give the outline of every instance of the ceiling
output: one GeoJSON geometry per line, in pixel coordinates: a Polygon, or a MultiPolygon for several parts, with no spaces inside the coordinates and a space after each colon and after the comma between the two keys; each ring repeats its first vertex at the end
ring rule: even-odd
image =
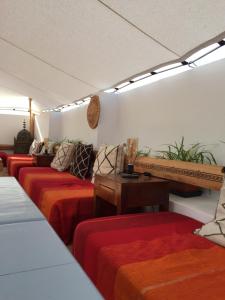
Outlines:
{"type": "Polygon", "coordinates": [[[53,0],[0,0],[0,85],[22,95],[32,97],[46,107],[51,107],[70,102],[108,88],[129,77],[163,63],[178,59],[190,50],[211,39],[225,31],[225,0],[212,0],[53,0]]]}

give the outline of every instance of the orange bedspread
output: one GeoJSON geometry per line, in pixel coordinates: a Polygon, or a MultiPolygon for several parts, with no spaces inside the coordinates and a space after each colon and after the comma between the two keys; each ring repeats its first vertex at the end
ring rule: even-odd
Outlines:
{"type": "Polygon", "coordinates": [[[19,172],[21,168],[25,167],[29,167],[36,166],[36,162],[34,158],[32,157],[25,158],[27,159],[20,157],[22,158],[16,158],[8,159],[8,165],[7,163],[8,171],[9,176],[12,176],[18,179],[19,175],[19,172]]]}
{"type": "Polygon", "coordinates": [[[105,299],[128,300],[204,300],[220,300],[224,299],[225,291],[225,249],[215,245],[207,240],[191,233],[202,224],[187,217],[172,213],[165,212],[113,217],[95,219],[79,224],[75,232],[73,250],[75,256],[102,294],[105,299]]]}
{"type": "Polygon", "coordinates": [[[32,200],[32,191],[34,188],[35,183],[39,181],[39,180],[46,181],[44,180],[49,180],[53,181],[61,178],[64,180],[70,179],[74,179],[75,177],[69,173],[67,172],[58,172],[57,170],[53,169],[50,167],[38,167],[34,168],[30,167],[27,167],[22,169],[19,175],[19,181],[21,185],[27,193],[31,198],[32,200]]]}
{"type": "Polygon", "coordinates": [[[23,168],[20,173],[19,180],[21,184],[33,201],[39,208],[60,237],[66,244],[71,242],[74,230],[77,224],[82,221],[93,217],[93,184],[89,181],[80,179],[66,172],[59,172],[51,168],[35,167],[37,168],[23,168]]]}
{"type": "Polygon", "coordinates": [[[87,219],[93,218],[93,186],[90,184],[85,185],[87,186],[77,184],[73,184],[70,186],[57,186],[49,188],[43,188],[41,191],[41,200],[39,204],[40,209],[62,240],[67,244],[71,242],[75,227],[80,222],[87,219]]]}

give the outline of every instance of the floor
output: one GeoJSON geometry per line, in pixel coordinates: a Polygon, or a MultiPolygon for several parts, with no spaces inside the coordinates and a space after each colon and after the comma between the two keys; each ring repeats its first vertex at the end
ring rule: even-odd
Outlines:
{"type": "Polygon", "coordinates": [[[8,176],[7,169],[8,168],[3,168],[1,169],[0,170],[0,177],[7,176],[8,176]]]}

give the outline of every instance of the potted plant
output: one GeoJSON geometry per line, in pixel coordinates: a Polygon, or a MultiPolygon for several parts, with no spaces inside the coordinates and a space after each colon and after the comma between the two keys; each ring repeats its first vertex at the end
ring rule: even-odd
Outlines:
{"type": "MultiPolygon", "coordinates": [[[[168,149],[167,150],[159,151],[157,152],[160,154],[158,157],[163,159],[174,160],[178,160],[182,161],[206,164],[217,164],[214,155],[210,151],[206,149],[206,146],[201,144],[202,143],[197,143],[193,144],[188,147],[184,146],[184,138],[183,136],[180,142],[176,142],[172,144],[167,145],[168,149]]],[[[170,192],[178,195],[183,197],[187,197],[200,196],[202,192],[201,188],[188,184],[171,181],[170,186],[170,192]]]]}

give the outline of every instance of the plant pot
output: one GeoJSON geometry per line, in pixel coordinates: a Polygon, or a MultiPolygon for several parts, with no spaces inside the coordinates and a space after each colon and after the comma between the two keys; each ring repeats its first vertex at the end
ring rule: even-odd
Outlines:
{"type": "Polygon", "coordinates": [[[203,192],[201,188],[196,186],[180,182],[172,181],[170,181],[169,185],[169,189],[170,193],[186,198],[190,197],[194,197],[201,196],[203,192]]]}

